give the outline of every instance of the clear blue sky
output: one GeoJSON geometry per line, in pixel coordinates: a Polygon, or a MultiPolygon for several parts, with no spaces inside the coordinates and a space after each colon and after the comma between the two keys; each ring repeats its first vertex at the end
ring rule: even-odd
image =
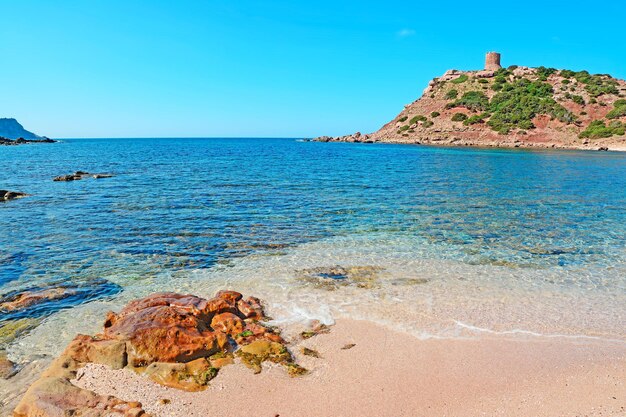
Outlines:
{"type": "Polygon", "coordinates": [[[50,0],[0,0],[0,72],[1,78],[0,117],[16,117],[27,128],[52,137],[253,136],[294,137],[373,131],[398,113],[405,104],[417,99],[429,80],[450,68],[481,69],[485,51],[496,50],[503,54],[502,64],[582,69],[626,78],[625,3],[615,0],[594,3],[578,1],[473,2],[461,1],[324,1],[222,0],[218,1],[50,0]]]}

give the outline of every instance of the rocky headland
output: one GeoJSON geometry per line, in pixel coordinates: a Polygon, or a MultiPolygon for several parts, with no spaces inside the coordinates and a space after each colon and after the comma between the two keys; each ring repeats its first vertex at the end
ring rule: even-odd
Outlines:
{"type": "Polygon", "coordinates": [[[430,82],[420,98],[409,104],[392,120],[377,131],[370,134],[357,133],[338,137],[321,136],[313,140],[324,142],[391,143],[522,148],[558,148],[604,150],[626,150],[626,81],[614,78],[606,74],[591,74],[586,71],[559,70],[545,67],[532,68],[514,65],[507,68],[499,67],[499,53],[495,62],[491,61],[493,54],[488,54],[485,69],[476,71],[450,70],[430,82]]]}
{"type": "Polygon", "coordinates": [[[57,141],[41,136],[27,130],[14,118],[0,118],[0,145],[7,145],[5,146],[38,143],[53,143],[57,141]]]}

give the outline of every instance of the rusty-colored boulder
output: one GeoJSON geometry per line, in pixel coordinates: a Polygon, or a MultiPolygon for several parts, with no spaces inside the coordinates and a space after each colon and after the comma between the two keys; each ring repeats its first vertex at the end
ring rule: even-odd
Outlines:
{"type": "Polygon", "coordinates": [[[249,318],[259,320],[264,317],[263,308],[259,299],[255,297],[247,297],[249,298],[237,300],[237,306],[242,315],[243,314],[245,318],[249,318]]]}
{"type": "Polygon", "coordinates": [[[105,323],[104,336],[109,339],[126,340],[128,361],[132,366],[139,367],[155,362],[185,362],[202,357],[209,356],[218,351],[217,337],[205,320],[201,308],[205,305],[206,300],[193,296],[181,296],[177,294],[161,294],[153,296],[132,302],[118,314],[109,314],[105,323]]]}
{"type": "Polygon", "coordinates": [[[244,328],[244,324],[243,320],[236,315],[232,313],[226,312],[214,316],[211,322],[211,327],[215,330],[220,331],[229,335],[234,336],[242,332],[244,328]]]}

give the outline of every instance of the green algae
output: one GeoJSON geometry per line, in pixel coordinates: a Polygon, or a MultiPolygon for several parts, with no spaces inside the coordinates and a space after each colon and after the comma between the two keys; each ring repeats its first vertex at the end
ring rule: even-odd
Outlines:
{"type": "Polygon", "coordinates": [[[4,348],[7,346],[19,337],[25,334],[37,326],[42,320],[38,318],[21,318],[23,319],[10,320],[0,324],[0,349],[4,348]]]}

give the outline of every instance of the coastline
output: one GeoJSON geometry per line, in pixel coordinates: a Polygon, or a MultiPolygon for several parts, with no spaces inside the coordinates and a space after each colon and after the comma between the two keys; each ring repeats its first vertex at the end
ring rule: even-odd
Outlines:
{"type": "Polygon", "coordinates": [[[575,145],[567,144],[536,142],[514,142],[499,141],[475,143],[475,142],[462,139],[418,140],[407,138],[395,138],[391,140],[373,140],[364,138],[368,135],[355,134],[337,137],[329,137],[325,136],[308,139],[314,142],[337,143],[387,144],[394,145],[415,145],[435,147],[473,148],[480,149],[512,149],[531,150],[535,149],[544,150],[568,150],[591,151],[603,151],[626,152],[626,140],[619,143],[612,141],[594,141],[593,145],[587,144],[575,145]]]}
{"type": "Polygon", "coordinates": [[[525,416],[585,415],[594,416],[624,415],[626,404],[626,344],[600,341],[516,337],[512,338],[486,336],[475,339],[438,339],[420,340],[367,321],[340,319],[328,332],[290,346],[299,363],[311,371],[309,375],[293,379],[277,366],[264,366],[264,371],[256,376],[240,363],[224,368],[205,391],[190,393],[160,386],[126,370],[111,370],[101,365],[88,365],[79,373],[75,384],[100,394],[113,395],[127,401],[140,401],[147,412],[154,416],[197,416],[215,413],[237,416],[255,415],[282,416],[345,416],[368,415],[422,416],[437,415],[457,416],[480,415],[525,416]],[[304,356],[300,352],[301,346],[319,351],[320,358],[304,356]],[[350,349],[341,348],[353,343],[350,349]]]}

